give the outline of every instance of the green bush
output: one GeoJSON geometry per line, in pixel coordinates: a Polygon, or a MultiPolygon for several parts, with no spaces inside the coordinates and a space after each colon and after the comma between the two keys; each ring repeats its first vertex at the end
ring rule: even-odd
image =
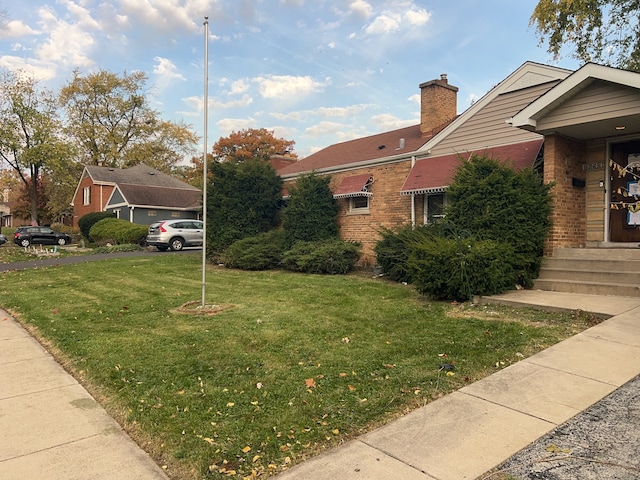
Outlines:
{"type": "Polygon", "coordinates": [[[454,300],[463,301],[468,300],[474,295],[492,295],[515,287],[517,276],[513,266],[516,261],[514,250],[509,244],[487,240],[436,237],[413,245],[408,261],[408,266],[413,283],[417,291],[438,300],[454,300]]]}
{"type": "Polygon", "coordinates": [[[227,268],[236,268],[246,270],[260,270],[271,269],[279,267],[284,250],[285,235],[283,230],[279,229],[274,230],[255,236],[246,238],[235,242],[222,253],[221,260],[227,268]]]}
{"type": "Polygon", "coordinates": [[[217,259],[225,249],[236,241],[272,230],[278,225],[280,208],[282,199],[282,180],[269,163],[258,160],[252,160],[239,163],[223,162],[214,162],[211,167],[213,181],[209,186],[207,196],[207,257],[217,259]]]}
{"type": "Polygon", "coordinates": [[[347,242],[337,239],[332,239],[316,242],[298,242],[289,250],[284,253],[282,260],[282,265],[289,270],[300,272],[319,274],[345,274],[352,270],[360,257],[361,252],[361,248],[360,244],[353,242],[347,242]]]}
{"type": "Polygon", "coordinates": [[[105,218],[116,218],[115,212],[92,212],[81,217],[78,221],[78,225],[81,233],[83,237],[90,241],[94,241],[93,240],[90,235],[90,231],[94,224],[105,218]]]}
{"type": "Polygon", "coordinates": [[[147,234],[148,228],[147,226],[132,223],[126,220],[114,218],[104,218],[93,225],[89,232],[90,236],[93,241],[102,245],[111,244],[142,244],[147,234]]]}
{"type": "Polygon", "coordinates": [[[283,213],[283,225],[286,235],[286,244],[290,249],[296,242],[305,241],[303,242],[319,241],[338,238],[338,225],[337,221],[338,213],[337,204],[329,187],[330,177],[311,173],[298,178],[294,186],[289,186],[289,200],[283,213]]]}
{"type": "Polygon", "coordinates": [[[438,223],[435,225],[424,225],[413,227],[410,225],[404,226],[393,230],[383,227],[380,231],[381,240],[377,242],[374,248],[374,252],[376,253],[377,263],[383,273],[395,282],[413,283],[407,262],[412,249],[412,245],[424,241],[434,238],[440,234],[441,229],[438,223]]]}
{"type": "Polygon", "coordinates": [[[446,212],[448,222],[469,231],[474,238],[498,241],[510,244],[516,253],[516,260],[514,264],[520,285],[530,287],[539,273],[544,243],[550,228],[551,198],[550,191],[552,184],[544,184],[539,175],[531,167],[515,171],[509,163],[486,157],[473,156],[467,161],[462,162],[447,193],[450,202],[446,212]]]}

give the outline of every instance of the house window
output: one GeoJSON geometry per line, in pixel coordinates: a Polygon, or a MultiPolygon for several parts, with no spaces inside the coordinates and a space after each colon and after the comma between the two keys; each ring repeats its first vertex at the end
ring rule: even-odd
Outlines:
{"type": "Polygon", "coordinates": [[[431,224],[439,222],[444,216],[444,209],[446,205],[445,193],[438,193],[436,194],[429,194],[425,195],[424,216],[424,224],[431,224]]]}
{"type": "Polygon", "coordinates": [[[83,188],[83,205],[90,205],[91,203],[91,187],[89,186],[83,188]]]}
{"type": "Polygon", "coordinates": [[[181,216],[180,212],[175,212],[175,211],[171,213],[171,217],[174,218],[181,218],[181,216]]]}
{"type": "Polygon", "coordinates": [[[350,212],[357,213],[369,213],[369,196],[357,196],[350,198],[350,212]]]}
{"type": "Polygon", "coordinates": [[[157,215],[157,211],[153,210],[149,210],[147,214],[149,218],[150,217],[156,217],[157,215]]]}

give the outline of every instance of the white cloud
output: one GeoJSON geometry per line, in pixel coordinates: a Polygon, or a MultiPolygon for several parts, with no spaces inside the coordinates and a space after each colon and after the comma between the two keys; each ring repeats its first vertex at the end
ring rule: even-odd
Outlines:
{"type": "Polygon", "coordinates": [[[0,39],[4,39],[24,37],[30,35],[34,35],[38,33],[38,32],[32,29],[32,28],[21,21],[17,20],[12,20],[2,25],[0,29],[0,39]]]}
{"type": "Polygon", "coordinates": [[[404,119],[400,119],[390,114],[379,114],[371,117],[370,122],[371,124],[375,125],[376,129],[380,132],[393,130],[413,125],[414,125],[419,121],[416,119],[412,119],[408,120],[404,119]]]}
{"type": "Polygon", "coordinates": [[[416,7],[412,1],[408,6],[404,3],[399,5],[399,8],[386,10],[377,15],[375,19],[368,25],[364,29],[365,33],[371,35],[382,35],[398,31],[404,28],[410,28],[423,26],[429,21],[431,14],[426,9],[416,7]]]}
{"type": "Polygon", "coordinates": [[[250,117],[245,119],[235,119],[231,118],[221,119],[216,123],[220,132],[222,136],[227,136],[233,132],[250,128],[256,128],[257,123],[255,119],[250,117]]]}
{"type": "Polygon", "coordinates": [[[52,65],[37,61],[28,61],[20,57],[10,56],[0,56],[0,67],[13,72],[24,71],[39,80],[46,81],[55,78],[56,74],[56,70],[52,65]]]}
{"type": "Polygon", "coordinates": [[[376,17],[372,23],[365,28],[365,32],[368,34],[375,35],[385,34],[399,30],[400,26],[399,19],[390,17],[389,15],[381,15],[376,17]]]}
{"type": "Polygon", "coordinates": [[[263,98],[276,99],[297,99],[322,90],[326,83],[322,83],[315,80],[309,76],[272,75],[256,77],[253,81],[259,85],[259,92],[263,98]]]}
{"type": "Polygon", "coordinates": [[[154,60],[156,63],[153,70],[153,73],[162,77],[166,80],[171,79],[177,79],[185,81],[186,79],[178,70],[174,63],[170,60],[166,58],[160,57],[154,57],[154,60]]]}
{"type": "Polygon", "coordinates": [[[353,105],[345,107],[321,107],[317,109],[317,114],[322,117],[334,118],[339,117],[349,117],[354,116],[360,113],[369,107],[365,104],[361,104],[359,105],[353,105]]]}
{"type": "Polygon", "coordinates": [[[325,121],[322,121],[315,125],[306,128],[305,131],[306,134],[315,137],[325,135],[332,135],[340,133],[344,130],[345,125],[341,123],[325,121]]]}
{"type": "Polygon", "coordinates": [[[422,104],[421,103],[421,95],[419,94],[414,94],[407,98],[407,100],[418,105],[422,104]]]}
{"type": "Polygon", "coordinates": [[[94,63],[89,54],[95,42],[93,29],[98,28],[97,24],[84,9],[79,9],[73,4],[67,3],[73,12],[70,12],[78,18],[78,22],[70,23],[63,20],[49,7],[42,7],[39,12],[41,30],[48,32],[49,36],[46,41],[38,46],[35,53],[38,58],[44,61],[73,68],[80,67],[92,67],[94,63]]]}
{"type": "Polygon", "coordinates": [[[253,103],[253,99],[250,95],[246,94],[239,99],[232,100],[225,102],[216,100],[211,103],[210,104],[213,109],[228,109],[245,107],[250,105],[253,103]]]}
{"type": "Polygon", "coordinates": [[[229,95],[238,95],[247,92],[250,86],[245,79],[242,79],[234,81],[231,84],[231,89],[230,87],[229,95]]]}
{"type": "Polygon", "coordinates": [[[412,9],[405,13],[404,20],[411,25],[416,26],[421,26],[425,24],[430,20],[431,14],[424,9],[420,9],[414,10],[412,9]]]}
{"type": "Polygon", "coordinates": [[[355,0],[349,5],[349,9],[358,17],[365,19],[369,19],[373,14],[373,10],[370,4],[363,0],[355,0]]]}

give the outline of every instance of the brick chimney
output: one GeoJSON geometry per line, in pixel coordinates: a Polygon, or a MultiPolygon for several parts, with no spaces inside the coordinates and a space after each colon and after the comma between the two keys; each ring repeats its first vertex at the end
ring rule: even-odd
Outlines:
{"type": "Polygon", "coordinates": [[[443,73],[439,79],[429,81],[420,85],[421,93],[421,121],[420,128],[422,136],[431,135],[433,130],[443,125],[457,116],[457,96],[458,88],[448,84],[447,75],[443,73]]]}

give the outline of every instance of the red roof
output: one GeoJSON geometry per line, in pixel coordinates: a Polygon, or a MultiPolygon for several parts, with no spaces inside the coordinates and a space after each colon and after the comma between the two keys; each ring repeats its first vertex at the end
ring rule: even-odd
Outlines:
{"type": "Polygon", "coordinates": [[[516,171],[533,165],[542,147],[543,139],[521,143],[492,147],[474,151],[422,159],[418,160],[412,168],[401,190],[401,194],[405,195],[426,193],[430,191],[443,191],[451,182],[461,161],[468,159],[472,155],[482,155],[512,163],[516,171]]]}
{"type": "Polygon", "coordinates": [[[372,180],[372,176],[369,174],[362,174],[344,178],[333,194],[334,198],[342,198],[360,196],[370,196],[371,194],[367,189],[368,185],[372,180]]]}
{"type": "Polygon", "coordinates": [[[405,154],[416,151],[432,137],[428,136],[422,136],[419,124],[409,127],[365,137],[329,146],[303,159],[286,166],[277,171],[280,176],[315,171],[335,167],[344,167],[357,162],[379,159],[401,154],[405,154]]]}

